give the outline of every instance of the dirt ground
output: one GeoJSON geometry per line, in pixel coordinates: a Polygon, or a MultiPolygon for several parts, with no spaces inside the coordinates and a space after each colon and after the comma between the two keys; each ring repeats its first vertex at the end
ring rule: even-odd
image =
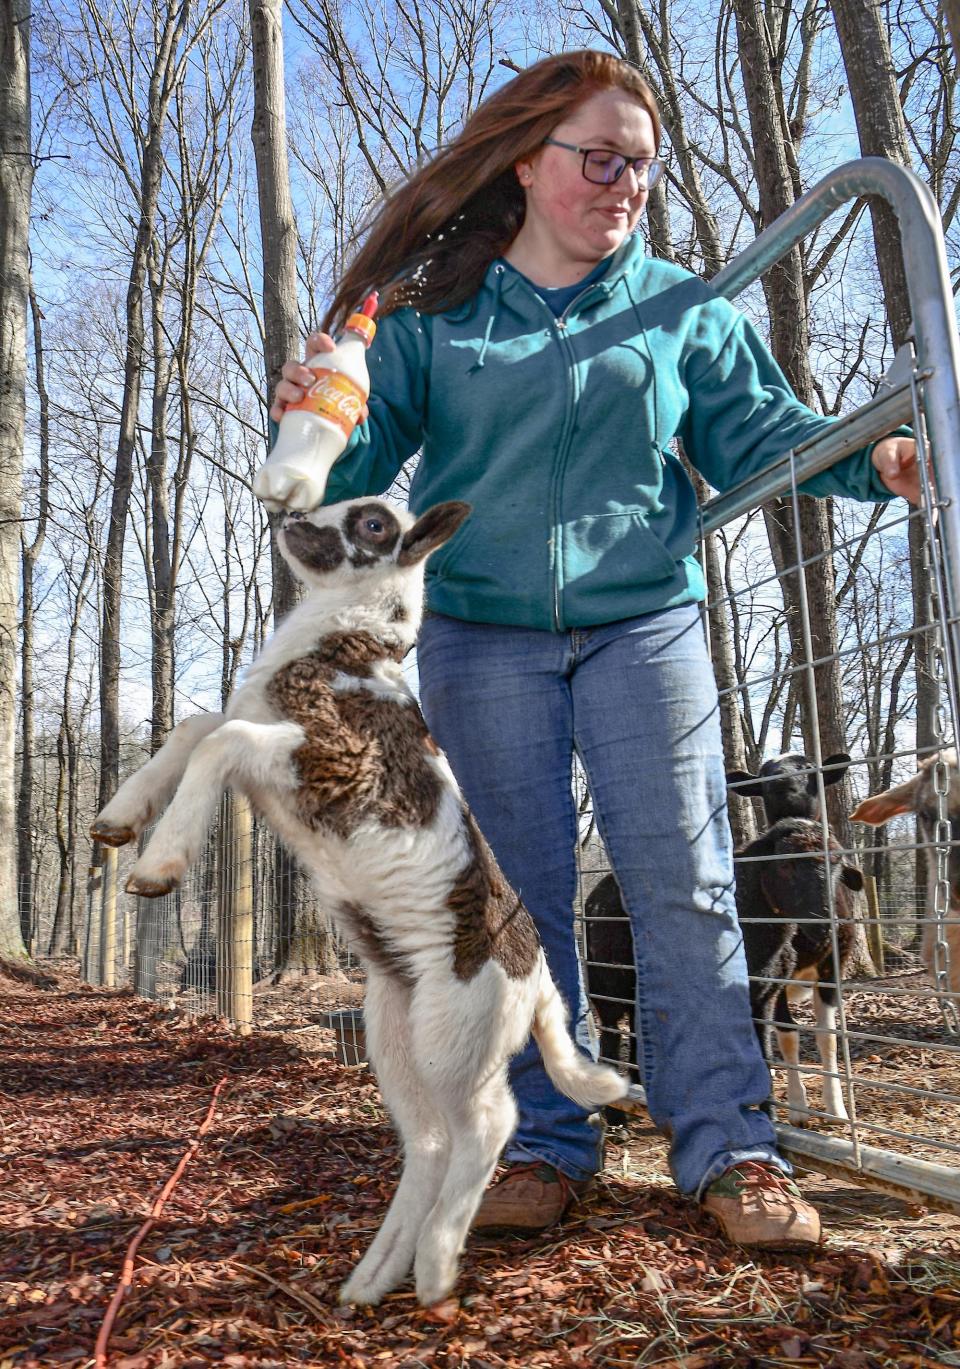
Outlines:
{"type": "MultiPolygon", "coordinates": [[[[85,985],[60,972],[46,985],[0,977],[0,1223],[0,1366],[93,1366],[93,1348],[120,1276],[128,1243],[197,1134],[222,1079],[212,1123],[136,1256],[134,1278],[109,1339],[106,1362],[114,1369],[209,1366],[472,1366],[477,1369],[523,1366],[742,1366],[960,1366],[960,1218],[925,1210],[836,1181],[805,1174],[801,1186],[821,1207],[829,1235],[812,1255],[747,1255],[724,1245],[711,1222],[670,1187],[662,1141],[642,1121],[611,1133],[607,1166],[595,1190],[558,1228],[533,1240],[470,1238],[455,1299],[425,1313],[406,1288],[372,1311],[339,1308],[335,1292],[378,1225],[397,1175],[398,1153],[369,1070],[333,1061],[333,1033],[310,1023],[310,1013],[348,1005],[359,986],[313,984],[300,1004],[269,995],[257,1006],[261,1030],[243,1039],[216,1022],[85,985]]],[[[867,991],[849,998],[851,1018],[864,1035],[902,1035],[904,1046],[854,1041],[857,1072],[882,1084],[894,1077],[954,1087],[955,1056],[938,1049],[943,1037],[924,1000],[896,999],[898,1030],[879,1014],[886,999],[867,991]]],[[[904,1122],[904,1101],[866,1088],[862,1108],[875,1119],[904,1122]]],[[[960,1135],[954,1111],[932,1119],[924,1106],[904,1129],[960,1135]]]]}

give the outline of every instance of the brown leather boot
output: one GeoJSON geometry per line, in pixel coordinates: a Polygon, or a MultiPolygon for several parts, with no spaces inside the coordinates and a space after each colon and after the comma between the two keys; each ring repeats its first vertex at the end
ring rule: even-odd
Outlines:
{"type": "Polygon", "coordinates": [[[592,1180],[574,1181],[546,1162],[534,1162],[511,1164],[486,1192],[472,1224],[472,1230],[489,1231],[543,1231],[559,1222],[573,1201],[589,1188],[592,1180]]]}
{"type": "Polygon", "coordinates": [[[803,1199],[796,1185],[775,1166],[760,1161],[745,1161],[729,1169],[708,1187],[702,1205],[719,1223],[728,1239],[735,1244],[772,1249],[816,1246],[820,1242],[821,1228],[819,1215],[814,1207],[803,1199]]]}

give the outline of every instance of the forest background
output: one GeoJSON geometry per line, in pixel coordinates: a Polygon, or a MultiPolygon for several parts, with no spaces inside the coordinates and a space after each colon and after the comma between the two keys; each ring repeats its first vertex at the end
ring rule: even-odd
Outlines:
{"type": "MultiPolygon", "coordinates": [[[[317,321],[375,203],[415,163],[453,135],[476,103],[530,61],[565,48],[597,45],[638,63],[664,110],[667,175],[653,193],[642,229],[652,251],[709,278],[833,166],[862,155],[884,155],[918,172],[940,204],[955,287],[960,276],[955,54],[950,39],[956,0],[769,0],[588,0],[545,7],[530,0],[249,0],[0,3],[0,955],[75,953],[89,865],[100,860],[86,833],[97,808],[188,712],[219,707],[297,591],[277,563],[269,521],[250,488],[268,441],[266,403],[279,366],[317,321]]],[[[817,698],[822,752],[849,750],[869,758],[856,782],[861,792],[888,784],[903,748],[929,745],[936,716],[936,683],[928,637],[929,587],[919,522],[875,537],[881,510],[803,499],[800,515],[818,658],[817,698]],[[843,655],[852,640],[880,643],[875,651],[843,655]]],[[[738,302],[761,328],[799,396],[825,414],[845,411],[868,398],[910,329],[909,310],[893,213],[861,200],[842,209],[738,302]]],[[[710,538],[704,552],[716,606],[710,621],[719,684],[730,687],[761,665],[767,689],[724,694],[724,740],[730,764],[754,768],[770,752],[812,744],[808,711],[790,666],[802,658],[795,575],[761,594],[737,593],[760,541],[778,570],[790,563],[797,534],[789,501],[776,501],[710,538]]],[[[837,785],[832,817],[842,827],[852,794],[837,785]]],[[[738,838],[751,836],[753,814],[734,814],[738,838]]],[[[890,879],[882,847],[874,869],[890,879]]]]}

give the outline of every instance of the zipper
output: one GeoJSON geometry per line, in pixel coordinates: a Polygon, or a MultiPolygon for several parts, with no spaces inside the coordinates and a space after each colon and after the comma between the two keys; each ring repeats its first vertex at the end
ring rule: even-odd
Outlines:
{"type": "Polygon", "coordinates": [[[560,521],[562,488],[566,464],[571,446],[579,397],[577,376],[572,364],[575,360],[572,345],[568,340],[566,331],[570,313],[584,297],[590,294],[596,287],[595,282],[571,300],[559,318],[554,317],[556,339],[566,362],[570,381],[570,406],[566,430],[554,466],[554,476],[551,509],[554,543],[553,611],[554,631],[562,631],[562,526],[560,521]]]}
{"type": "MultiPolygon", "coordinates": [[[[576,374],[570,367],[569,408],[559,447],[559,457],[554,463],[550,510],[552,533],[551,537],[553,552],[553,623],[555,631],[562,631],[561,596],[562,536],[559,518],[561,501],[560,497],[566,461],[569,451],[578,400],[576,374]]],[[[552,331],[567,363],[573,360],[572,348],[565,337],[569,314],[580,301],[600,286],[600,282],[593,282],[570,301],[559,318],[553,312],[539,293],[531,287],[530,291],[546,312],[553,327],[552,331]]]]}
{"type": "MultiPolygon", "coordinates": [[[[568,394],[569,405],[558,446],[559,455],[553,466],[550,500],[551,539],[553,560],[552,575],[552,615],[554,631],[562,631],[561,596],[562,534],[559,518],[560,508],[560,491],[567,450],[572,432],[576,402],[574,377],[570,375],[568,394]]],[[[565,340],[566,316],[570,307],[558,318],[536,290],[531,292],[549,316],[551,327],[550,332],[560,348],[564,363],[568,358],[568,345],[565,340]]]]}

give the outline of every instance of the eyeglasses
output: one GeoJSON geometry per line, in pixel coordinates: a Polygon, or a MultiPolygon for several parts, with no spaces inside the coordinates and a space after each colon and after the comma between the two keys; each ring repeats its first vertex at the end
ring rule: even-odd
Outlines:
{"type": "Polygon", "coordinates": [[[547,137],[544,143],[582,154],[583,159],[582,174],[587,181],[598,184],[613,184],[619,180],[628,166],[632,167],[640,187],[650,189],[659,181],[665,165],[661,159],[644,157],[628,158],[621,154],[604,149],[585,148],[547,137]]]}

